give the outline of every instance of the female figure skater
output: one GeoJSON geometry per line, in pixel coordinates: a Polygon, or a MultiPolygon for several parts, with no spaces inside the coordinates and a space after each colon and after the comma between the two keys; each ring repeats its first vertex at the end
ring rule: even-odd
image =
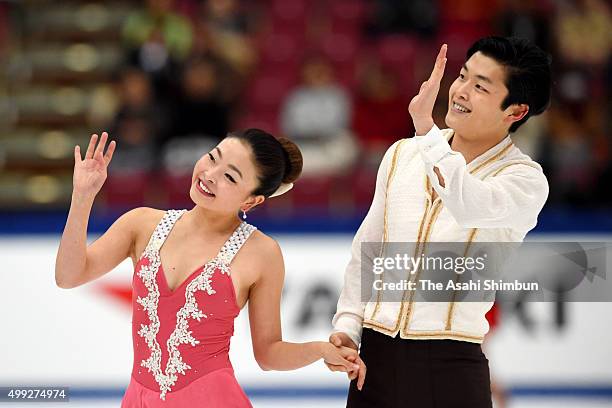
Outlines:
{"type": "Polygon", "coordinates": [[[280,318],[280,298],[284,275],[283,259],[278,243],[238,217],[239,210],[246,219],[246,213],[269,198],[289,190],[301,172],[302,160],[298,146],[286,139],[278,139],[261,130],[250,129],[240,133],[230,134],[214,149],[201,157],[194,167],[189,194],[195,205],[192,209],[164,211],[145,207],[133,209],[120,217],[105,234],[88,247],[86,243],[87,223],[94,199],[104,183],[116,144],[113,140],[104,154],[108,134],[92,135],[84,160],[76,145],[72,203],[57,255],[55,275],[57,285],[62,288],[73,288],[91,281],[110,271],[129,256],[134,263],[133,288],[133,336],[134,358],[131,381],[122,400],[122,407],[181,407],[190,405],[212,407],[251,407],[250,402],[236,380],[228,354],[234,319],[248,301],[254,355],[262,370],[293,370],[323,359],[327,363],[344,367],[344,371],[359,377],[359,386],[364,382],[365,367],[355,351],[346,347],[337,347],[328,342],[291,343],[282,341],[280,318]]]}

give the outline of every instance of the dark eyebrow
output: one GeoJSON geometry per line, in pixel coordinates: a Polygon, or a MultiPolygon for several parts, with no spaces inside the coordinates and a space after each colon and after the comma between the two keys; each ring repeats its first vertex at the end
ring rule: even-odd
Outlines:
{"type": "MultiPolygon", "coordinates": [[[[239,174],[241,178],[244,178],[242,174],[239,169],[235,166],[231,164],[229,164],[228,167],[235,171],[239,174]]],[[[222,153],[219,147],[214,148],[218,151],[219,156],[221,159],[223,158],[222,153]]]]}
{"type": "Polygon", "coordinates": [[[229,167],[233,170],[237,172],[240,176],[242,179],[243,177],[243,175],[242,174],[237,167],[231,164],[229,164],[228,167],[229,167]]]}
{"type": "MultiPolygon", "coordinates": [[[[481,75],[476,75],[476,78],[485,82],[490,83],[488,84],[493,84],[493,82],[488,77],[481,75]]],[[[464,63],[462,67],[467,73],[469,71],[465,63],[464,63]]]]}

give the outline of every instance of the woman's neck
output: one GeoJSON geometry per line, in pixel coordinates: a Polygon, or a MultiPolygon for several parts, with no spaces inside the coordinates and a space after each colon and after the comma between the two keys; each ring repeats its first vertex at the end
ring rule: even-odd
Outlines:
{"type": "Polygon", "coordinates": [[[225,235],[236,228],[240,223],[239,218],[233,214],[215,212],[208,210],[196,205],[183,216],[187,222],[186,224],[190,226],[190,229],[199,234],[218,234],[225,235]]]}

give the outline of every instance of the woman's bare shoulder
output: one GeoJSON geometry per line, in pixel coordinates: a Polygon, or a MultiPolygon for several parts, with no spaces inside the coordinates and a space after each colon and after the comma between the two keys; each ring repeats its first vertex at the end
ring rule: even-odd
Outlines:
{"type": "Polygon", "coordinates": [[[166,211],[148,207],[136,207],[123,215],[129,218],[129,223],[134,235],[134,239],[131,256],[134,260],[138,259],[137,257],[143,250],[158,224],[164,215],[166,211]]]}
{"type": "Polygon", "coordinates": [[[246,242],[242,251],[251,262],[254,261],[269,265],[272,262],[282,260],[282,253],[279,245],[277,241],[259,230],[255,230],[246,242]]]}
{"type": "Polygon", "coordinates": [[[276,250],[280,251],[280,247],[278,243],[275,239],[264,233],[260,230],[255,230],[252,234],[251,238],[246,242],[250,242],[250,246],[257,250],[272,251],[276,251],[276,250]]]}
{"type": "Polygon", "coordinates": [[[280,247],[276,240],[260,231],[261,230],[255,230],[238,253],[233,265],[238,270],[247,271],[243,275],[250,286],[262,281],[264,277],[270,279],[282,281],[284,276],[284,263],[280,247]]]}
{"type": "Polygon", "coordinates": [[[148,230],[150,229],[152,231],[162,218],[166,211],[149,207],[137,207],[127,212],[125,215],[129,217],[130,222],[134,228],[135,231],[148,230]]]}

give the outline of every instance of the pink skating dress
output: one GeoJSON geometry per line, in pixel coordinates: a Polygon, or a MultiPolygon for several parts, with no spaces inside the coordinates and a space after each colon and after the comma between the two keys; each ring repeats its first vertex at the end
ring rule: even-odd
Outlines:
{"type": "Polygon", "coordinates": [[[185,407],[252,407],[246,395],[236,380],[229,357],[230,341],[234,328],[234,319],[240,312],[230,274],[230,265],[233,258],[247,239],[256,228],[244,222],[237,228],[223,246],[217,256],[195,271],[174,291],[170,290],[166,281],[160,257],[160,249],[176,222],[187,210],[168,210],[153,233],[143,254],[136,266],[132,284],[133,288],[132,302],[133,314],[132,327],[134,358],[131,379],[120,406],[124,408],[185,407]]]}

